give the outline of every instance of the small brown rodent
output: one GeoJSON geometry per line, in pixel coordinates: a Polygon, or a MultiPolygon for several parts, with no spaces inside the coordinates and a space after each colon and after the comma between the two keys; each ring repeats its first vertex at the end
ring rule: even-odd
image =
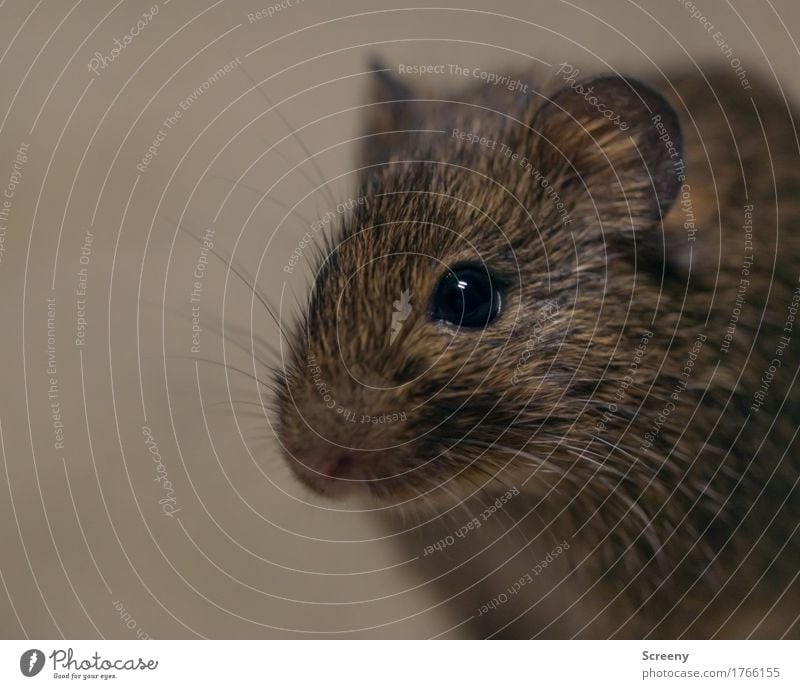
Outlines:
{"type": "Polygon", "coordinates": [[[420,527],[402,536],[463,626],[452,633],[471,636],[800,637],[800,571],[797,431],[800,285],[797,259],[800,192],[800,161],[793,112],[779,89],[744,88],[730,71],[671,75],[644,82],[614,75],[584,79],[563,65],[548,83],[523,93],[481,83],[449,97],[423,92],[378,68],[366,114],[359,202],[337,230],[318,265],[305,318],[293,331],[290,364],[278,374],[278,435],[290,465],[303,484],[331,498],[352,493],[385,505],[390,524],[414,514],[420,527]]]}

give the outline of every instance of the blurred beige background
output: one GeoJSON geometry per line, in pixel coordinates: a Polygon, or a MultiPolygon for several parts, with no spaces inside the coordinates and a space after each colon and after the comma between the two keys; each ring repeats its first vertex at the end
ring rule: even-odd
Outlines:
{"type": "MultiPolygon", "coordinates": [[[[250,378],[212,363],[221,361],[266,377],[267,368],[250,357],[252,332],[259,360],[266,356],[261,340],[279,346],[277,329],[240,281],[186,233],[213,238],[214,248],[257,279],[259,288],[291,315],[307,290],[308,272],[302,263],[290,274],[282,270],[307,227],[353,194],[358,108],[364,97],[368,55],[382,55],[386,63],[458,63],[500,73],[566,61],[593,69],[643,73],[739,60],[748,77],[778,81],[792,98],[800,100],[800,8],[795,0],[512,1],[487,3],[464,0],[452,9],[422,9],[406,10],[398,3],[288,1],[284,2],[156,0],[119,2],[0,1],[0,212],[0,362],[0,459],[0,633],[4,637],[429,637],[445,632],[457,622],[441,612],[437,597],[359,505],[326,504],[311,497],[291,479],[277,452],[267,414],[257,408],[260,394],[250,378]],[[727,55],[692,12],[695,6],[712,22],[732,52],[727,55]],[[192,318],[203,330],[193,341],[192,318]],[[224,325],[227,347],[217,333],[224,325]]],[[[459,78],[425,76],[433,88],[459,78]]]]}

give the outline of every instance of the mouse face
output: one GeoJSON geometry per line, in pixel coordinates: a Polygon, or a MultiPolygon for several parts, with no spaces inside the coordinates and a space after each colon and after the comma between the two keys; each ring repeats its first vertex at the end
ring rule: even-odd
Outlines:
{"type": "Polygon", "coordinates": [[[574,465],[583,456],[588,481],[595,471],[588,448],[597,422],[597,405],[611,399],[658,298],[658,284],[636,279],[636,234],[654,232],[678,190],[672,151],[681,151],[678,118],[663,99],[644,85],[615,76],[567,85],[549,98],[538,94],[495,102],[481,90],[442,100],[416,97],[407,86],[379,73],[366,127],[359,202],[335,233],[316,270],[308,307],[291,338],[292,358],[278,376],[278,435],[290,466],[301,481],[319,494],[334,496],[356,493],[388,502],[459,500],[478,489],[547,488],[570,472],[570,481],[581,480],[574,465]]]}

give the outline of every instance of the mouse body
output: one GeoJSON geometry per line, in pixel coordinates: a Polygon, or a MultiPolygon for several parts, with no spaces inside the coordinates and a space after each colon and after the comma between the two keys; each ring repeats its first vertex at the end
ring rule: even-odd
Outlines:
{"type": "Polygon", "coordinates": [[[779,89],[743,84],[728,70],[648,76],[584,75],[563,63],[548,79],[520,73],[527,93],[481,83],[447,94],[416,88],[378,65],[365,111],[357,203],[341,221],[318,260],[306,312],[290,333],[290,359],[276,374],[276,431],[290,467],[306,487],[333,500],[349,496],[382,507],[380,518],[415,561],[417,580],[433,588],[458,625],[450,635],[477,637],[695,638],[800,636],[798,451],[797,446],[800,274],[797,264],[800,174],[795,113],[779,89]]]}

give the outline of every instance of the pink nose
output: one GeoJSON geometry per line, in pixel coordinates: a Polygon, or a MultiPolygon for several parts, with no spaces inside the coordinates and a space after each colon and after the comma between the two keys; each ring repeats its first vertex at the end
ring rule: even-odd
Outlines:
{"type": "Polygon", "coordinates": [[[366,452],[338,446],[314,435],[313,438],[306,438],[303,443],[292,452],[291,466],[301,480],[316,491],[326,493],[332,490],[340,491],[356,487],[367,478],[370,462],[377,458],[375,453],[366,452]]]}

